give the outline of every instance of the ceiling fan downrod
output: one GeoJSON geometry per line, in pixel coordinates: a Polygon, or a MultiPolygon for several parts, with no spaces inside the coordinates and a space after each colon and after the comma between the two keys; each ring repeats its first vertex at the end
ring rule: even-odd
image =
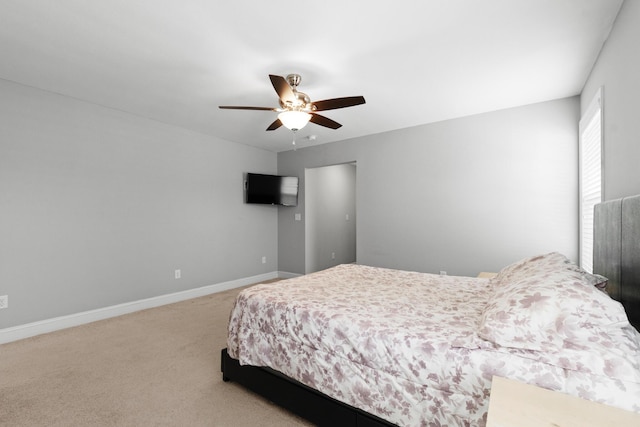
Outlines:
{"type": "Polygon", "coordinates": [[[288,74],[286,78],[287,81],[294,91],[298,90],[297,89],[297,86],[300,84],[301,80],[301,76],[298,74],[288,74]]]}

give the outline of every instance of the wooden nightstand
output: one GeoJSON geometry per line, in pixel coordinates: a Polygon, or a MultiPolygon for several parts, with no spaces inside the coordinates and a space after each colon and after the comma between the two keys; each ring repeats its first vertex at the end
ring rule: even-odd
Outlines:
{"type": "Polygon", "coordinates": [[[498,273],[488,272],[480,272],[477,277],[480,278],[492,278],[496,276],[497,274],[498,273]]]}
{"type": "Polygon", "coordinates": [[[640,427],[640,414],[582,399],[562,393],[549,390],[516,381],[494,376],[492,382],[491,394],[486,427],[606,427],[640,427]]]}

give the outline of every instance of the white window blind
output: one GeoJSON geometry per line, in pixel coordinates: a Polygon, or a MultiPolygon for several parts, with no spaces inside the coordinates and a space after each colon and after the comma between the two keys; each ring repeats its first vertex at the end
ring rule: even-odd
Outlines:
{"type": "Polygon", "coordinates": [[[593,248],[594,206],[602,200],[602,190],[601,186],[602,168],[602,90],[599,89],[579,123],[580,191],[580,265],[588,272],[593,272],[593,248]]]}

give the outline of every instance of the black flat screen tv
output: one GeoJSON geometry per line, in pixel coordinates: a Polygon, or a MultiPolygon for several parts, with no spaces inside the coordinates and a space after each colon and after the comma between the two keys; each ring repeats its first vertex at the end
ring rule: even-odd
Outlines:
{"type": "Polygon", "coordinates": [[[289,206],[297,206],[298,190],[298,177],[292,176],[282,176],[251,173],[247,173],[245,179],[245,200],[247,204],[263,204],[289,206]]]}

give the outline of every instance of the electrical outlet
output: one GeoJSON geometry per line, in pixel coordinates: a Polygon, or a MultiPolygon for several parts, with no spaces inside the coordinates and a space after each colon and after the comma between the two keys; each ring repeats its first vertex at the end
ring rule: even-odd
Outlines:
{"type": "Polygon", "coordinates": [[[180,279],[181,277],[181,271],[180,269],[176,269],[174,273],[175,280],[176,279],[180,279]]]}
{"type": "Polygon", "coordinates": [[[266,256],[263,256],[262,259],[262,264],[266,264],[267,260],[266,256]]]}
{"type": "Polygon", "coordinates": [[[4,296],[0,296],[0,309],[3,309],[8,308],[8,295],[2,295],[4,296]]]}
{"type": "Polygon", "coordinates": [[[440,271],[440,275],[447,275],[447,272],[442,270],[440,271]]]}
{"type": "Polygon", "coordinates": [[[331,259],[335,259],[335,252],[332,252],[331,255],[331,259]]]}

